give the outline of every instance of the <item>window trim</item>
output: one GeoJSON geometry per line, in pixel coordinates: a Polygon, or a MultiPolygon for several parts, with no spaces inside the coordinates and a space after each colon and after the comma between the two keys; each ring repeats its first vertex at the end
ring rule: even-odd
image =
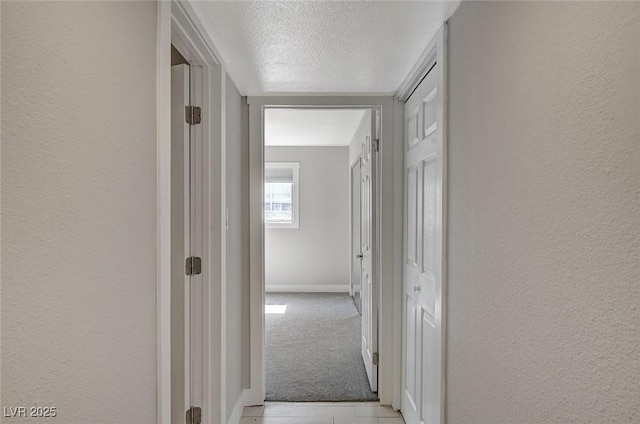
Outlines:
{"type": "MultiPolygon", "coordinates": [[[[300,162],[264,162],[264,169],[292,169],[293,187],[292,199],[293,217],[293,222],[270,222],[266,220],[264,212],[264,199],[263,202],[263,217],[265,228],[295,229],[299,229],[299,213],[300,209],[299,194],[300,190],[299,177],[300,162]]],[[[266,185],[267,181],[265,175],[264,184],[266,185]]]]}

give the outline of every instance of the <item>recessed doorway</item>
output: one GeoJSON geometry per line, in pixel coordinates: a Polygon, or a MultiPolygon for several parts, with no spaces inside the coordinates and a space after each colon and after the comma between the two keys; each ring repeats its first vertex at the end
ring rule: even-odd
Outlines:
{"type": "Polygon", "coordinates": [[[377,306],[375,228],[377,154],[375,142],[378,110],[369,108],[264,108],[264,179],[263,198],[265,274],[264,320],[266,400],[294,402],[364,401],[377,400],[377,306]],[[355,200],[353,186],[358,186],[355,200]],[[355,165],[359,168],[356,176],[353,171],[355,165]]]}

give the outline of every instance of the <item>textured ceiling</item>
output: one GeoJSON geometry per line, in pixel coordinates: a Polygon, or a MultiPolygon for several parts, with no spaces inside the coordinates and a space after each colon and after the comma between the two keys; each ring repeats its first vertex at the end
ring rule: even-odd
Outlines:
{"type": "Polygon", "coordinates": [[[265,146],[348,146],[367,110],[361,109],[265,109],[265,146]]]}
{"type": "Polygon", "coordinates": [[[442,23],[453,13],[459,2],[405,1],[265,1],[261,2],[243,1],[193,1],[191,3],[223,58],[229,73],[241,92],[246,95],[260,95],[282,93],[368,93],[388,94],[394,93],[442,23]]]}

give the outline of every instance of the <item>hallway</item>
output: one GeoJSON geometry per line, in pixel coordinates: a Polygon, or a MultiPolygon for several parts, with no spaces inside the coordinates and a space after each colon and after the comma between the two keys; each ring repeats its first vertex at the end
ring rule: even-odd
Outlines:
{"type": "Polygon", "coordinates": [[[193,1],[1,1],[0,254],[0,388],[4,423],[43,422],[45,412],[64,424],[248,424],[539,424],[640,423],[640,1],[193,1]],[[337,109],[372,111],[349,138],[322,136],[302,147],[298,136],[267,145],[269,113],[337,109]],[[354,310],[333,306],[330,318],[316,318],[314,308],[269,294],[306,291],[293,285],[305,285],[309,292],[352,292],[359,286],[362,300],[362,348],[350,344],[352,327],[340,328],[338,315],[355,324],[354,310]],[[291,278],[275,271],[268,242],[286,240],[290,249],[276,258],[291,278]],[[283,314],[264,314],[265,298],[291,307],[283,314]],[[310,178],[327,184],[340,179],[345,190],[322,189],[310,178]],[[288,400],[350,400],[339,404],[293,403],[288,400]],[[364,390],[357,359],[364,364],[371,391],[364,390]],[[347,224],[360,215],[359,236],[347,224]],[[17,416],[32,407],[43,416],[17,416]],[[294,315],[300,316],[292,328],[281,324],[294,315]],[[293,240],[309,230],[308,244],[293,240]],[[311,392],[325,378],[323,395],[311,392]],[[274,375],[285,392],[276,395],[274,375]],[[314,216],[329,223],[316,229],[314,216]],[[283,351],[295,345],[292,358],[283,351]],[[304,333],[316,326],[320,335],[304,333]]]}

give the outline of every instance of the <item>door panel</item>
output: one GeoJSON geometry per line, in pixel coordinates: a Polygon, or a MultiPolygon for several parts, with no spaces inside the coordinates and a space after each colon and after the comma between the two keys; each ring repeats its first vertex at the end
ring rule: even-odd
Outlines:
{"type": "Polygon", "coordinates": [[[190,313],[190,277],[185,274],[185,260],[190,254],[190,210],[189,206],[190,192],[189,180],[190,134],[190,127],[185,121],[185,105],[189,105],[190,87],[190,71],[188,65],[177,65],[172,67],[171,94],[171,259],[171,397],[172,423],[185,423],[185,411],[190,407],[190,313]]]}
{"type": "Polygon", "coordinates": [[[351,240],[352,244],[351,251],[351,290],[356,307],[359,313],[362,314],[361,301],[361,296],[362,266],[360,257],[361,251],[361,161],[359,158],[353,165],[351,169],[351,240]]]}
{"type": "Polygon", "coordinates": [[[403,394],[408,400],[412,409],[416,409],[416,400],[418,396],[418,392],[419,386],[418,381],[419,367],[418,369],[419,362],[416,356],[418,352],[415,345],[417,338],[417,331],[419,327],[417,322],[418,314],[418,306],[410,296],[405,297],[405,313],[406,331],[407,335],[406,342],[404,376],[404,387],[403,394]]]}
{"type": "Polygon", "coordinates": [[[435,154],[430,156],[427,160],[422,161],[422,225],[422,235],[421,239],[422,247],[422,274],[433,276],[437,258],[436,229],[436,210],[437,206],[436,187],[436,180],[435,176],[437,169],[437,158],[435,154]]]}
{"type": "Polygon", "coordinates": [[[436,45],[436,63],[419,85],[405,104],[405,215],[404,234],[405,244],[403,285],[404,313],[403,372],[403,389],[401,407],[406,424],[429,424],[442,422],[442,393],[444,384],[443,363],[443,282],[444,240],[443,236],[444,180],[444,120],[442,32],[440,31],[436,45]]]}
{"type": "Polygon", "coordinates": [[[428,423],[437,423],[439,420],[438,416],[439,404],[437,403],[439,399],[439,379],[434,377],[433,373],[437,368],[437,356],[435,351],[431,347],[438,344],[435,318],[426,311],[423,311],[421,319],[422,361],[421,365],[424,375],[422,380],[421,407],[421,422],[428,423]]]}
{"type": "Polygon", "coordinates": [[[419,119],[418,121],[419,107],[415,107],[410,110],[405,109],[405,135],[407,148],[410,148],[416,145],[419,141],[419,119]]]}
{"type": "Polygon", "coordinates": [[[375,140],[379,140],[379,114],[378,110],[371,110],[371,132],[366,138],[362,146],[361,169],[361,196],[362,200],[361,209],[361,217],[362,291],[361,295],[362,311],[362,355],[372,392],[377,390],[377,380],[378,370],[374,360],[378,350],[377,340],[378,298],[376,267],[377,259],[374,247],[377,243],[375,234],[376,212],[376,191],[377,153],[374,147],[375,140]]]}
{"type": "MultiPolygon", "coordinates": [[[[191,406],[202,408],[202,416],[204,421],[211,411],[206,410],[207,405],[204,399],[204,349],[203,340],[207,339],[204,334],[204,305],[205,299],[203,273],[191,276],[190,283],[190,388],[189,386],[191,406]]],[[[190,256],[202,258],[202,268],[207,266],[204,250],[204,207],[203,203],[205,196],[203,191],[204,183],[204,159],[202,125],[190,125],[189,161],[190,177],[190,197],[189,201],[190,211],[190,256]]],[[[190,104],[196,106],[202,105],[201,95],[203,83],[203,69],[199,66],[190,66],[190,104]]]]}
{"type": "Polygon", "coordinates": [[[185,117],[185,107],[195,102],[194,87],[202,85],[202,68],[188,65],[174,65],[172,69],[172,87],[171,124],[172,128],[171,175],[171,250],[172,264],[171,313],[172,423],[185,424],[187,410],[192,406],[202,407],[204,378],[203,337],[204,326],[203,315],[204,302],[202,274],[187,276],[185,270],[185,259],[192,256],[203,257],[204,235],[198,229],[203,228],[203,150],[201,132],[201,127],[187,124],[185,117]]]}
{"type": "Polygon", "coordinates": [[[408,231],[406,241],[407,239],[406,253],[407,265],[417,267],[418,262],[418,211],[419,167],[412,167],[407,173],[407,224],[410,231],[408,231]]]}

